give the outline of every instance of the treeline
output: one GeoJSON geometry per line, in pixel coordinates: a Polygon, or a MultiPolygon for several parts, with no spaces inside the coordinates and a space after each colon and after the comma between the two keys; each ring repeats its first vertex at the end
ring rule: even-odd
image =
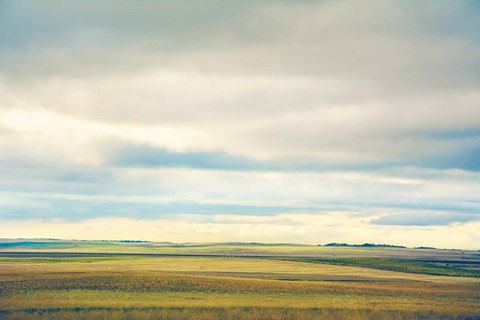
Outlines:
{"type": "Polygon", "coordinates": [[[328,244],[320,245],[318,246],[337,247],[380,247],[399,248],[407,248],[404,246],[395,245],[385,244],[379,244],[371,243],[357,244],[337,243],[326,243],[328,244]]]}

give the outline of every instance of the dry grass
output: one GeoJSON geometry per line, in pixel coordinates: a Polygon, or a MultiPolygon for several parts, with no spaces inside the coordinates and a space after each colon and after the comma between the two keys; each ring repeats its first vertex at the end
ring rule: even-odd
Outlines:
{"type": "Polygon", "coordinates": [[[425,319],[431,318],[454,319],[480,319],[480,290],[479,279],[428,276],[345,266],[318,265],[304,262],[233,258],[169,258],[102,259],[78,258],[60,262],[30,259],[0,260],[0,318],[5,319],[217,319],[425,319]],[[274,280],[278,276],[294,277],[299,274],[303,275],[300,281],[288,281],[274,280]],[[329,276],[331,281],[317,281],[319,276],[329,276]],[[265,275],[273,275],[273,279],[265,279],[265,275]]]}
{"type": "Polygon", "coordinates": [[[86,310],[77,309],[69,310],[44,310],[14,313],[5,313],[1,315],[3,319],[47,320],[56,319],[62,319],[67,320],[71,319],[98,320],[102,319],[149,320],[164,319],[199,320],[211,320],[222,319],[229,320],[250,319],[281,320],[300,319],[304,320],[313,319],[336,320],[340,319],[359,320],[368,320],[433,319],[479,319],[475,314],[467,313],[461,313],[455,314],[432,312],[408,312],[373,310],[355,310],[329,309],[272,308],[271,308],[166,308],[162,309],[143,309],[101,310],[94,309],[86,310]]]}
{"type": "Polygon", "coordinates": [[[276,274],[280,276],[295,275],[317,276],[327,276],[328,280],[339,280],[355,278],[369,280],[401,280],[439,282],[470,282],[475,281],[480,284],[480,279],[474,280],[469,278],[437,276],[431,275],[405,273],[350,266],[343,266],[324,264],[316,264],[295,261],[246,258],[200,257],[159,257],[155,258],[137,257],[110,257],[106,258],[32,258],[22,259],[0,258],[0,275],[7,277],[9,272],[13,269],[15,274],[31,274],[36,273],[45,274],[63,272],[108,272],[112,273],[137,272],[175,272],[198,273],[237,273],[250,274],[254,277],[258,274],[276,274]]]}
{"type": "Polygon", "coordinates": [[[179,246],[167,245],[160,243],[130,243],[83,241],[77,241],[75,242],[59,242],[44,243],[44,245],[11,247],[0,247],[0,252],[5,251],[32,252],[88,252],[92,253],[96,252],[105,253],[155,253],[178,254],[198,254],[247,255],[251,256],[262,255],[295,256],[305,256],[329,258],[356,257],[398,257],[396,258],[408,257],[413,258],[417,257],[446,258],[457,258],[479,256],[473,251],[451,250],[418,250],[405,248],[363,247],[329,247],[309,245],[264,245],[244,244],[238,245],[224,244],[220,244],[185,246],[179,246]]]}

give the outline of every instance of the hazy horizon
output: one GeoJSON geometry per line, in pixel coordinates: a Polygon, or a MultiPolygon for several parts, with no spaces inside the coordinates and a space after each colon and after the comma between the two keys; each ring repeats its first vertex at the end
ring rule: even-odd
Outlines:
{"type": "Polygon", "coordinates": [[[123,239],[182,242],[251,242],[319,244],[332,242],[389,244],[419,247],[479,249],[480,237],[480,2],[470,1],[257,1],[181,0],[159,1],[37,1],[0,1],[0,238],[123,239]]]}
{"type": "Polygon", "coordinates": [[[463,251],[480,251],[479,247],[472,249],[445,247],[435,247],[419,246],[411,247],[400,244],[384,243],[346,243],[342,242],[314,243],[302,243],[280,242],[274,242],[270,243],[266,242],[247,242],[239,241],[217,242],[177,242],[165,240],[131,239],[93,239],[41,238],[0,238],[0,248],[2,243],[14,243],[16,248],[22,247],[23,243],[40,242],[80,242],[117,242],[129,244],[134,243],[143,243],[166,244],[175,247],[185,247],[227,245],[236,246],[247,246],[251,245],[268,246],[293,246],[324,247],[328,247],[332,248],[339,247],[348,247],[363,248],[367,247],[400,249],[428,249],[452,251],[460,250],[463,251]]]}

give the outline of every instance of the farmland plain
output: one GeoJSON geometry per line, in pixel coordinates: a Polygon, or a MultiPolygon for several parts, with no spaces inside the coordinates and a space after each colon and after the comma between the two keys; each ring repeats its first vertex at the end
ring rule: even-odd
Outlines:
{"type": "Polygon", "coordinates": [[[325,247],[318,246],[239,244],[177,245],[165,243],[140,243],[61,241],[4,241],[0,247],[0,318],[7,319],[332,319],[480,319],[480,273],[477,269],[479,257],[475,251],[391,248],[325,247]]]}

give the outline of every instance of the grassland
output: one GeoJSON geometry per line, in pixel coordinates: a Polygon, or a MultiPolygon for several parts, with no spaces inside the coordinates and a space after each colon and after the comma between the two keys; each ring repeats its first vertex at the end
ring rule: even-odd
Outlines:
{"type": "MultiPolygon", "coordinates": [[[[406,270],[391,270],[393,261],[385,255],[369,259],[351,258],[334,261],[308,257],[291,257],[227,256],[79,256],[56,257],[46,255],[42,256],[0,257],[0,319],[7,319],[480,319],[480,279],[463,274],[454,274],[461,269],[451,268],[449,275],[428,274],[431,264],[407,265],[406,270]]],[[[267,249],[273,252],[294,251],[300,249],[278,246],[267,249]]],[[[395,258],[394,269],[403,262],[395,258]]]]}
{"type": "Polygon", "coordinates": [[[435,264],[422,262],[388,258],[381,258],[373,257],[361,258],[355,257],[357,258],[334,258],[330,259],[312,258],[284,258],[293,261],[297,261],[315,263],[331,264],[335,265],[364,267],[369,268],[394,271],[425,274],[468,277],[475,277],[480,278],[480,270],[467,270],[460,268],[443,267],[435,264]]]}
{"type": "Polygon", "coordinates": [[[331,258],[372,257],[405,258],[427,257],[444,259],[459,258],[473,258],[480,259],[480,252],[457,250],[419,250],[403,248],[365,247],[331,247],[308,245],[284,244],[280,245],[252,244],[233,244],[229,243],[207,244],[182,244],[149,242],[129,243],[110,241],[30,241],[20,240],[5,242],[0,241],[0,251],[32,252],[109,253],[179,254],[195,254],[261,256],[269,256],[274,255],[281,256],[331,258]]]}

